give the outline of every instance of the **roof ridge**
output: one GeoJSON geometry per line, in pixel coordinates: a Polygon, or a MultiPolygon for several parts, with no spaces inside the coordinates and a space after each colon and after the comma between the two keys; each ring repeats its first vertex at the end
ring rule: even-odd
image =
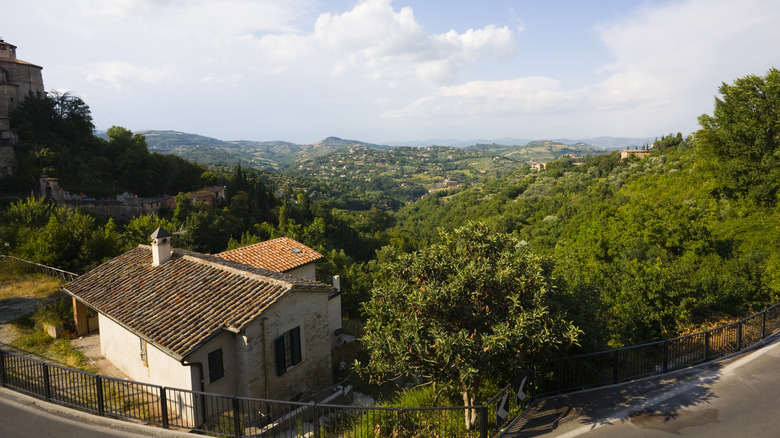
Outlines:
{"type": "Polygon", "coordinates": [[[206,255],[209,258],[213,257],[218,260],[210,260],[206,258],[190,254],[183,254],[182,257],[187,260],[246,277],[254,280],[265,281],[272,284],[292,289],[299,284],[278,278],[277,275],[289,276],[271,271],[266,271],[270,274],[278,274],[276,275],[265,275],[253,272],[247,269],[241,269],[242,266],[254,270],[260,270],[251,266],[233,262],[229,260],[206,255]],[[239,265],[237,266],[230,266],[232,265],[239,265]],[[227,261],[230,265],[226,264],[227,261]]]}

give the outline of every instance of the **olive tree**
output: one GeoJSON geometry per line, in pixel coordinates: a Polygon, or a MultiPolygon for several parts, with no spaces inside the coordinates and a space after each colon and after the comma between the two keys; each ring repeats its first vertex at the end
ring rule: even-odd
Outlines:
{"type": "MultiPolygon", "coordinates": [[[[367,317],[366,332],[362,340],[370,355],[369,361],[359,368],[376,381],[408,375],[460,394],[465,406],[474,406],[480,384],[488,378],[509,378],[533,361],[547,357],[576,343],[580,331],[566,318],[556,299],[562,291],[559,284],[551,275],[553,263],[530,252],[512,235],[492,232],[484,223],[470,223],[451,232],[439,231],[440,243],[384,264],[364,311],[367,317]]],[[[466,410],[466,428],[474,427],[476,420],[476,410],[466,410]]]]}

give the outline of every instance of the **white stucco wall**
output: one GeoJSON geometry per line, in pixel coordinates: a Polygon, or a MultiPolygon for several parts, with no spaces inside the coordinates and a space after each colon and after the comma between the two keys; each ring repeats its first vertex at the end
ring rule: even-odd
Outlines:
{"type": "MultiPolygon", "coordinates": [[[[224,331],[194,352],[187,360],[188,363],[201,363],[203,370],[203,392],[231,395],[237,395],[237,390],[236,386],[237,376],[235,353],[235,333],[224,331]],[[220,348],[222,349],[223,367],[224,373],[223,377],[213,382],[210,381],[210,371],[209,367],[208,354],[220,348]]],[[[196,390],[201,391],[199,385],[196,390]]]]}
{"type": "Polygon", "coordinates": [[[308,279],[316,282],[316,266],[313,262],[309,264],[287,272],[285,273],[299,277],[308,279]]]}
{"type": "Polygon", "coordinates": [[[190,390],[200,388],[193,384],[199,380],[198,372],[190,367],[185,367],[177,360],[158,349],[152,343],[147,343],[147,365],[141,360],[140,338],[104,315],[99,314],[101,352],[109,361],[126,374],[132,380],[164,386],[190,390]]]}

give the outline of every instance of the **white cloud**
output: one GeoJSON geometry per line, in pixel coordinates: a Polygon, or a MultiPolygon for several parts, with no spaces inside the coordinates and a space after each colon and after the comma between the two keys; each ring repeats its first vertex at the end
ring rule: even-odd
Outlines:
{"type": "Polygon", "coordinates": [[[88,82],[98,82],[109,88],[120,90],[126,88],[128,85],[136,83],[155,84],[159,83],[170,84],[176,83],[180,77],[171,67],[151,68],[134,65],[130,63],[122,61],[114,61],[112,62],[97,63],[88,67],[89,72],[86,78],[88,82]]]}
{"type": "Polygon", "coordinates": [[[258,45],[264,54],[277,65],[275,71],[281,72],[288,71],[294,64],[304,62],[311,68],[327,71],[332,77],[357,76],[373,80],[386,80],[389,85],[400,80],[421,80],[430,84],[440,85],[453,81],[462,67],[483,58],[508,59],[516,55],[514,32],[507,27],[487,26],[481,29],[472,29],[460,34],[454,31],[436,35],[427,34],[415,18],[411,8],[405,7],[396,13],[389,0],[364,0],[348,11],[341,14],[325,13],[318,17],[312,31],[283,34],[268,34],[261,37],[258,45]]]}
{"type": "Polygon", "coordinates": [[[749,0],[738,2],[726,0],[692,0],[682,3],[671,3],[655,8],[643,8],[630,18],[600,28],[600,37],[616,58],[614,63],[607,67],[615,71],[607,79],[593,87],[595,105],[613,109],[643,106],[647,108],[645,120],[626,120],[638,128],[643,123],[656,126],[660,123],[669,123],[672,115],[678,120],[687,117],[691,128],[695,128],[695,117],[704,112],[711,111],[713,96],[721,82],[731,83],[733,79],[749,74],[764,74],[777,60],[780,29],[776,24],[780,19],[780,10],[775,3],[761,0],[749,0]]]}
{"type": "MultiPolygon", "coordinates": [[[[595,73],[604,79],[586,86],[571,88],[565,78],[529,77],[491,81],[470,81],[460,85],[442,86],[424,96],[419,96],[404,108],[385,111],[385,117],[417,122],[446,123],[455,126],[472,123],[476,120],[506,120],[505,129],[520,128],[541,131],[562,128],[585,135],[623,135],[618,132],[640,135],[662,134],[671,130],[695,129],[696,116],[711,109],[713,95],[719,84],[750,73],[763,74],[777,60],[780,38],[780,8],[770,2],[759,0],[736,2],[728,0],[692,0],[665,4],[659,7],[645,7],[618,21],[601,26],[596,30],[614,58],[595,73]]],[[[476,47],[483,56],[493,47],[496,58],[504,55],[502,43],[492,46],[500,38],[484,38],[475,32],[454,38],[462,40],[460,56],[469,61],[467,47],[476,47]]],[[[419,64],[418,76],[445,78],[451,67],[443,64],[451,61],[445,56],[441,61],[419,64]]],[[[547,135],[571,135],[548,131],[547,135]]],[[[451,38],[436,36],[446,41],[451,38]]]]}
{"type": "Polygon", "coordinates": [[[440,87],[434,95],[419,98],[407,107],[401,110],[387,112],[384,116],[393,117],[425,118],[431,117],[483,119],[504,115],[555,113],[570,111],[575,100],[580,99],[581,92],[567,93],[559,90],[560,81],[544,77],[530,77],[499,81],[474,81],[461,85],[440,87]]]}

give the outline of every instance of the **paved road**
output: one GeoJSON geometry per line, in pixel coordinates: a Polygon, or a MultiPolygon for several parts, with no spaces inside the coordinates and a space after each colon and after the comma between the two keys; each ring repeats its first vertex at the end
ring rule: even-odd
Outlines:
{"type": "Polygon", "coordinates": [[[0,437],[5,438],[49,437],[66,438],[72,437],[85,438],[98,438],[102,437],[115,438],[148,437],[170,438],[175,437],[187,437],[191,438],[196,435],[183,433],[96,416],[71,410],[22,395],[4,388],[0,388],[0,437]]]}
{"type": "Polygon", "coordinates": [[[542,400],[525,416],[509,428],[506,438],[526,437],[593,438],[618,437],[748,437],[753,438],[780,437],[780,337],[776,337],[762,348],[722,361],[642,381],[542,400]]]}

